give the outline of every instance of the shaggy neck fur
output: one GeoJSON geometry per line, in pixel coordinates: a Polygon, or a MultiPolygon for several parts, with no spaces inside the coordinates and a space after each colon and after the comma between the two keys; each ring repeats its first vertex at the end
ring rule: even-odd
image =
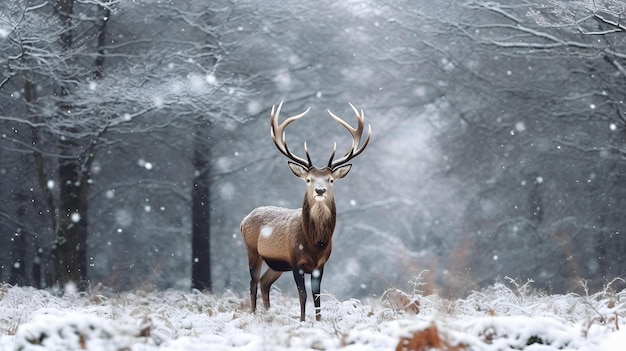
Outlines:
{"type": "Polygon", "coordinates": [[[332,198],[325,201],[308,200],[306,196],[302,208],[303,228],[305,236],[310,245],[314,245],[321,249],[325,247],[330,243],[336,222],[336,209],[334,201],[332,198]]]}

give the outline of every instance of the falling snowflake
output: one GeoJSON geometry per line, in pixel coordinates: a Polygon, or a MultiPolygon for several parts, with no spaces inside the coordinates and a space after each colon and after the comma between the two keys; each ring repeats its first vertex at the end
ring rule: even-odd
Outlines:
{"type": "Polygon", "coordinates": [[[78,212],[74,212],[76,213],[71,214],[70,218],[72,222],[77,223],[80,221],[81,217],[79,213],[78,212]]]}

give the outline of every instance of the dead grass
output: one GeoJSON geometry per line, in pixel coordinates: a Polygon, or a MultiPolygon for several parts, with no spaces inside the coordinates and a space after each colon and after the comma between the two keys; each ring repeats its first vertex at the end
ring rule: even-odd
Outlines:
{"type": "Polygon", "coordinates": [[[467,349],[467,346],[462,344],[453,345],[443,336],[441,334],[437,326],[434,323],[425,329],[414,332],[410,338],[402,337],[398,343],[395,351],[429,351],[433,350],[444,351],[463,351],[467,349]]]}

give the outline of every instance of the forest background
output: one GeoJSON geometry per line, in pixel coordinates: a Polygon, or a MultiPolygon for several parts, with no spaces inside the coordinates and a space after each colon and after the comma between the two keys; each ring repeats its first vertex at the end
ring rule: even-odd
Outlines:
{"type": "Polygon", "coordinates": [[[253,1],[59,0],[45,1],[9,0],[0,5],[0,281],[23,286],[62,287],[70,281],[86,289],[98,284],[117,290],[166,288],[247,291],[249,276],[238,223],[251,209],[265,204],[299,208],[304,190],[270,140],[268,123],[270,107],[284,99],[283,115],[292,115],[312,106],[310,115],[289,127],[288,140],[296,154],[306,140],[316,165],[325,162],[336,140],[339,152],[349,149],[350,136],[324,112],[327,107],[355,125],[348,101],[363,109],[373,131],[371,142],[346,178],[335,184],[338,218],[333,255],[326,269],[322,288],[341,298],[381,294],[390,285],[403,288],[413,276],[427,274],[428,292],[458,295],[508,277],[535,281],[534,286],[550,292],[574,291],[584,285],[598,288],[625,273],[626,240],[620,229],[626,222],[624,81],[626,74],[625,26],[620,22],[626,6],[623,1],[370,1],[366,0],[302,2],[253,1]]]}

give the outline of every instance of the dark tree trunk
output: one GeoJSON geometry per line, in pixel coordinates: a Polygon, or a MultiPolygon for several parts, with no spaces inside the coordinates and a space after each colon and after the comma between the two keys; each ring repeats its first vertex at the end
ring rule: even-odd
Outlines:
{"type": "MultiPolygon", "coordinates": [[[[24,191],[19,191],[15,197],[16,202],[20,204],[16,212],[17,225],[15,230],[12,234],[11,240],[9,272],[8,283],[14,285],[24,286],[28,284],[28,279],[25,267],[27,252],[27,234],[25,230],[26,217],[28,202],[28,197],[24,191]]],[[[26,164],[25,159],[20,163],[26,164]]],[[[26,158],[26,154],[22,157],[26,158]]]]}
{"type": "Polygon", "coordinates": [[[27,285],[27,281],[25,265],[26,247],[26,236],[24,232],[19,228],[14,234],[12,242],[10,274],[9,279],[9,284],[16,286],[23,286],[27,285]]]}
{"type": "Polygon", "coordinates": [[[103,69],[105,58],[106,32],[106,26],[111,13],[110,7],[99,6],[99,10],[98,35],[97,41],[98,49],[98,54],[95,60],[95,67],[93,75],[93,79],[98,79],[102,78],[103,74],[103,69]]]}
{"type": "Polygon", "coordinates": [[[53,248],[54,270],[55,277],[52,281],[62,287],[71,282],[78,284],[86,274],[86,272],[81,272],[79,251],[85,252],[81,247],[81,232],[79,223],[85,219],[81,218],[87,214],[82,211],[80,196],[80,166],[76,157],[71,155],[72,150],[76,149],[76,143],[66,140],[61,140],[60,145],[62,152],[62,157],[59,162],[59,182],[60,186],[58,227],[56,231],[56,241],[53,248]]]}
{"type": "MultiPolygon", "coordinates": [[[[37,243],[35,247],[35,256],[34,254],[31,270],[32,274],[33,286],[38,289],[40,289],[43,287],[42,282],[43,284],[42,277],[42,269],[41,254],[43,250],[37,243]]],[[[35,244],[37,242],[35,238],[35,244]]]]}
{"type": "MultiPolygon", "coordinates": [[[[53,282],[62,288],[71,281],[81,287],[80,282],[86,278],[86,226],[87,220],[86,199],[80,192],[85,191],[83,182],[86,181],[84,172],[89,172],[83,169],[81,160],[77,153],[80,148],[80,143],[72,138],[73,127],[67,127],[68,136],[65,136],[59,140],[60,155],[58,168],[60,192],[58,209],[59,215],[55,241],[52,252],[53,264],[53,282]]],[[[60,35],[60,41],[64,49],[70,51],[73,44],[73,34],[72,23],[75,0],[57,0],[55,9],[64,27],[64,31],[60,35]]],[[[57,96],[61,99],[58,108],[59,114],[64,114],[73,109],[69,101],[64,101],[70,94],[70,88],[62,83],[57,86],[57,96]]],[[[63,116],[69,120],[71,116],[63,116]]]]}
{"type": "Polygon", "coordinates": [[[202,132],[196,132],[194,140],[194,147],[193,164],[195,171],[192,192],[192,288],[200,290],[204,290],[211,291],[212,287],[211,274],[210,251],[210,182],[208,173],[210,156],[210,150],[207,139],[202,137],[202,132]]]}
{"type": "Polygon", "coordinates": [[[81,162],[81,165],[86,165],[80,174],[79,205],[78,203],[79,208],[80,218],[77,224],[78,225],[77,232],[77,239],[78,243],[77,248],[77,252],[78,266],[80,274],[80,278],[82,282],[86,282],[88,278],[87,273],[87,267],[88,263],[87,256],[88,217],[88,200],[87,196],[89,187],[89,183],[88,181],[90,176],[89,167],[90,162],[81,162]]]}
{"type": "Polygon", "coordinates": [[[87,281],[87,253],[88,201],[87,194],[88,190],[89,168],[91,159],[85,160],[79,156],[71,154],[78,149],[78,143],[63,138],[60,142],[61,156],[58,167],[60,190],[58,212],[59,210],[58,226],[56,230],[56,240],[52,250],[54,273],[53,282],[61,287],[70,282],[78,284],[79,289],[84,290],[85,286],[81,285],[87,281]]]}
{"type": "Polygon", "coordinates": [[[26,209],[24,205],[21,205],[17,212],[17,217],[20,225],[13,235],[11,246],[11,264],[10,269],[9,284],[22,286],[27,285],[26,269],[25,265],[26,261],[26,250],[27,252],[26,233],[24,230],[23,225],[25,219],[26,209]]]}

